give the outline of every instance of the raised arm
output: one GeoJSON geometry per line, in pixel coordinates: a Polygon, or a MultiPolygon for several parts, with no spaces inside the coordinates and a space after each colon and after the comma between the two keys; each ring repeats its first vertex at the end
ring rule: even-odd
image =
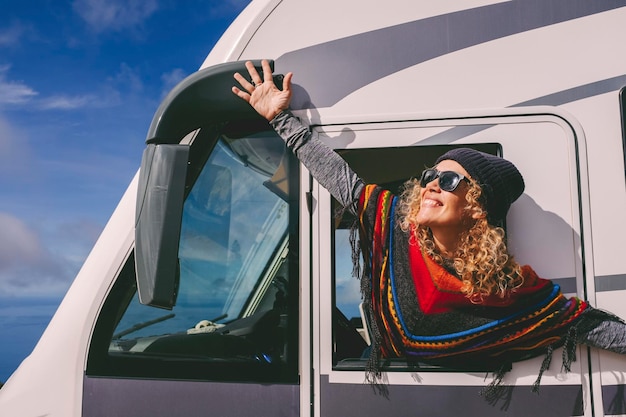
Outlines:
{"type": "Polygon", "coordinates": [[[249,82],[240,73],[235,73],[234,77],[239,83],[243,89],[236,87],[231,88],[233,92],[248,103],[262,116],[266,118],[296,156],[307,168],[320,184],[330,192],[341,204],[354,210],[354,203],[359,197],[364,185],[363,181],[358,176],[339,155],[322,142],[297,118],[288,109],[292,94],[291,87],[292,72],[285,74],[282,91],[277,88],[273,81],[271,68],[265,59],[262,63],[264,77],[262,79],[251,62],[245,63],[253,83],[249,82]]]}

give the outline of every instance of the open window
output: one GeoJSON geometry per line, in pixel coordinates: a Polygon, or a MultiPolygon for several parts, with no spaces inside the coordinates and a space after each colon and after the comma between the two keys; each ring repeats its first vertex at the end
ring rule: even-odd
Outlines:
{"type": "MultiPolygon", "coordinates": [[[[333,324],[333,365],[335,370],[347,370],[364,369],[369,353],[370,336],[365,313],[361,307],[362,301],[359,282],[353,275],[352,255],[353,251],[350,236],[356,220],[352,214],[346,211],[333,198],[333,211],[337,216],[332,224],[334,229],[331,234],[333,251],[333,299],[334,303],[333,324]]],[[[410,178],[420,175],[423,169],[433,166],[438,157],[454,146],[438,145],[422,147],[395,147],[385,148],[345,149],[337,151],[366,182],[378,184],[398,195],[401,193],[403,184],[410,178]]],[[[478,150],[496,155],[501,154],[501,147],[493,142],[471,146],[478,150]]],[[[402,360],[393,362],[392,367],[407,367],[407,362],[402,360]]]]}

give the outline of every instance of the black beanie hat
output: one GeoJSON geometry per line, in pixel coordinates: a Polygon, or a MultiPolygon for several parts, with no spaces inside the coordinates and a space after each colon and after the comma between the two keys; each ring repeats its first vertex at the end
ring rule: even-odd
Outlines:
{"type": "Polygon", "coordinates": [[[437,159],[436,164],[444,160],[453,160],[460,164],[468,173],[472,179],[478,183],[482,190],[481,202],[487,213],[487,219],[490,224],[498,226],[502,224],[511,205],[523,192],[525,187],[522,175],[512,163],[500,157],[485,153],[469,148],[454,148],[437,159]]]}

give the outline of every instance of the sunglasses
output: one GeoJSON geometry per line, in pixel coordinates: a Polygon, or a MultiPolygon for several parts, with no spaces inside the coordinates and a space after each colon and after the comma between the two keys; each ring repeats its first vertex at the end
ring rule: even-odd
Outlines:
{"type": "Polygon", "coordinates": [[[420,186],[425,187],[429,183],[439,178],[439,187],[443,190],[449,192],[453,192],[458,186],[462,179],[469,183],[469,179],[462,175],[456,172],[452,171],[439,171],[435,169],[427,169],[422,172],[420,180],[420,186]]]}

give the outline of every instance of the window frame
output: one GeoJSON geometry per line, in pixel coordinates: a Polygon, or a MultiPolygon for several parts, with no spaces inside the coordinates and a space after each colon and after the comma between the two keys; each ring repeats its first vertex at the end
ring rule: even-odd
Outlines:
{"type": "MultiPolygon", "coordinates": [[[[547,122],[564,132],[558,140],[564,141],[566,149],[565,157],[572,162],[567,170],[575,181],[567,184],[567,188],[576,199],[571,201],[572,231],[577,234],[581,242],[580,255],[574,266],[575,274],[564,290],[566,294],[573,288],[582,297],[593,296],[592,280],[587,282],[585,270],[594,262],[584,247],[592,248],[591,235],[586,232],[590,224],[589,196],[584,134],[576,120],[552,107],[539,106],[531,108],[498,109],[495,113],[484,110],[442,115],[402,115],[396,118],[382,115],[377,118],[355,116],[344,120],[331,119],[315,125],[314,129],[323,141],[340,153],[343,149],[374,148],[441,145],[470,146],[486,141],[473,141],[473,136],[494,126],[512,124],[531,124],[547,122]],[[417,134],[411,141],[398,144],[387,132],[391,130],[409,132],[422,127],[427,128],[425,133],[417,134]],[[370,130],[370,134],[360,138],[359,131],[370,130]]],[[[412,385],[417,377],[422,385],[484,385],[485,370],[474,372],[459,372],[438,368],[429,373],[427,368],[417,370],[412,366],[405,366],[399,361],[395,361],[384,378],[391,384],[412,385]]],[[[332,333],[322,327],[315,330],[319,343],[319,377],[331,384],[362,384],[365,377],[364,372],[361,368],[341,370],[334,369],[332,350],[333,341],[332,333]]],[[[327,270],[330,277],[334,262],[330,252],[321,249],[314,263],[318,265],[320,286],[314,287],[314,302],[320,303],[321,309],[319,314],[321,323],[332,323],[332,306],[323,300],[332,299],[332,279],[324,279],[327,270]]],[[[314,196],[318,202],[318,208],[314,216],[314,224],[319,228],[318,247],[331,240],[332,197],[315,181],[313,188],[314,196]]],[[[542,380],[543,384],[586,384],[583,374],[575,371],[565,375],[554,372],[546,374],[542,380]]],[[[536,371],[542,358],[535,358],[513,366],[514,370],[521,366],[536,371]]],[[[516,374],[520,385],[533,385],[528,375],[516,374]]],[[[581,369],[587,369],[589,359],[584,355],[579,355],[581,369]]],[[[401,136],[407,133],[396,133],[401,136]]],[[[519,220],[516,225],[519,231],[519,220]]],[[[507,150],[504,146],[505,158],[507,150]]],[[[500,141],[487,140],[496,143],[500,141]]]]}
{"type": "MultiPolygon", "coordinates": [[[[300,180],[299,165],[296,159],[284,149],[287,158],[283,158],[289,177],[287,194],[282,198],[287,198],[286,212],[289,219],[285,238],[281,238],[277,253],[271,256],[272,260],[278,256],[284,256],[283,267],[287,269],[289,278],[286,285],[289,296],[287,302],[287,320],[284,338],[285,362],[281,364],[268,363],[261,358],[257,361],[202,357],[190,354],[171,356],[149,354],[145,352],[128,354],[121,354],[110,351],[109,347],[118,324],[131,303],[138,303],[134,250],[129,256],[116,279],[105,300],[96,322],[90,343],[86,367],[86,376],[135,378],[182,379],[223,382],[270,383],[298,384],[299,366],[299,348],[300,302],[299,298],[300,264],[298,257],[300,241],[300,180]],[[289,245],[285,248],[285,239],[289,245]]],[[[214,141],[208,141],[209,148],[201,147],[191,154],[188,184],[190,189],[214,148],[214,141]]],[[[263,276],[269,274],[265,269],[276,266],[274,260],[264,267],[263,276]]],[[[256,284],[248,297],[258,296],[258,289],[256,284]]],[[[196,335],[210,340],[211,334],[196,335]]],[[[142,308],[161,310],[155,307],[142,306],[142,308]]],[[[250,321],[258,318],[250,317],[242,319],[250,321]]],[[[247,130],[240,135],[249,135],[251,131],[247,130]]],[[[270,127],[265,124],[262,130],[266,130],[270,127]]]]}

